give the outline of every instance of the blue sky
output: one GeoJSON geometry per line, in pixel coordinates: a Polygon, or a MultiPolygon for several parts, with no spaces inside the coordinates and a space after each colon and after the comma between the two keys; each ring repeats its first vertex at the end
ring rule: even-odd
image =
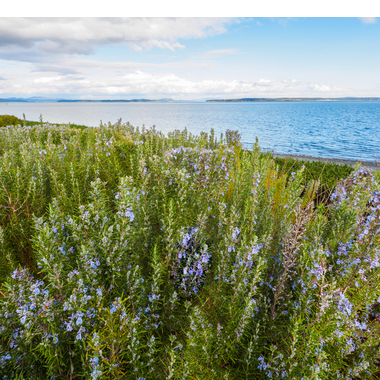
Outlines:
{"type": "Polygon", "coordinates": [[[380,19],[372,18],[297,17],[293,18],[221,18],[217,17],[185,18],[7,18],[0,18],[0,97],[26,97],[37,96],[83,99],[120,99],[143,98],[157,99],[167,97],[179,100],[252,97],[309,97],[380,96],[380,19]]]}

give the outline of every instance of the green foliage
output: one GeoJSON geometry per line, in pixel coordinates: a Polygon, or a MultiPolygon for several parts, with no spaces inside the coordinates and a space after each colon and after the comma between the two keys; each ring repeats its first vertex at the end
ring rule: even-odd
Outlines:
{"type": "Polygon", "coordinates": [[[44,123],[42,118],[39,122],[35,121],[29,121],[24,119],[22,123],[23,125],[28,127],[41,126],[41,122],[42,120],[42,126],[46,125],[44,126],[49,127],[47,126],[53,127],[63,127],[73,129],[84,130],[88,128],[88,127],[84,125],[80,125],[71,123],[67,124],[54,124],[44,123]]]}
{"type": "Polygon", "coordinates": [[[303,166],[305,166],[305,185],[314,181],[319,181],[319,185],[317,195],[318,201],[321,202],[327,201],[334,190],[336,185],[341,180],[348,177],[354,170],[351,166],[344,164],[344,165],[332,163],[326,163],[319,161],[307,161],[297,160],[290,158],[278,158],[273,158],[278,166],[279,173],[289,175],[293,172],[297,172],[303,166]]]}
{"type": "Polygon", "coordinates": [[[11,126],[22,125],[22,121],[15,116],[11,115],[0,115],[0,127],[11,126]]]}
{"type": "Polygon", "coordinates": [[[290,168],[261,153],[257,143],[251,152],[242,150],[239,133],[228,130],[224,139],[217,140],[213,133],[194,136],[186,131],[173,131],[166,137],[154,128],[141,130],[128,124],[102,125],[98,128],[81,129],[37,123],[34,127],[3,128],[0,132],[0,372],[4,379],[192,379],[338,379],[375,378],[379,358],[380,200],[379,174],[357,168],[346,180],[335,183],[333,171],[316,166],[290,168]],[[333,191],[328,202],[316,202],[318,183],[323,183],[333,191]]]}

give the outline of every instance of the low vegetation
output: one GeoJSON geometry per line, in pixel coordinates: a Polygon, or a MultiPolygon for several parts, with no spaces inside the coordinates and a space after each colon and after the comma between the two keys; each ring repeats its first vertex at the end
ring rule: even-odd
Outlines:
{"type": "Polygon", "coordinates": [[[328,201],[338,182],[350,176],[354,170],[354,168],[346,164],[342,165],[342,164],[327,163],[319,161],[310,162],[297,160],[290,158],[280,158],[276,157],[274,160],[278,167],[279,175],[288,175],[299,170],[304,166],[304,186],[314,181],[319,181],[319,186],[316,195],[315,201],[318,203],[324,203],[328,201]]]}
{"type": "Polygon", "coordinates": [[[22,121],[15,116],[11,115],[0,115],[0,127],[11,126],[22,125],[22,121]]]}
{"type": "Polygon", "coordinates": [[[128,124],[102,125],[98,128],[79,128],[41,124],[33,126],[1,128],[0,134],[0,373],[3,379],[268,379],[375,379],[379,357],[380,196],[379,173],[356,167],[353,172],[324,177],[332,167],[315,172],[297,163],[282,165],[268,154],[262,154],[256,142],[250,152],[242,149],[238,132],[228,131],[218,139],[213,133],[194,136],[185,131],[174,131],[166,136],[154,129],[138,129],[128,124]],[[328,189],[328,196],[320,197],[321,185],[328,189]]]}

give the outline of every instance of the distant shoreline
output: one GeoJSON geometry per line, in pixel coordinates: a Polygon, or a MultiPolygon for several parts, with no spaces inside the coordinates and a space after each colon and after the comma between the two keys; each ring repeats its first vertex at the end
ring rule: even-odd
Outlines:
{"type": "Polygon", "coordinates": [[[343,165],[347,165],[353,167],[359,162],[362,166],[368,169],[375,170],[380,170],[380,161],[368,161],[354,160],[346,159],[330,158],[318,157],[302,155],[284,154],[280,154],[272,153],[273,158],[290,158],[295,159],[301,161],[318,161],[327,163],[331,163],[343,165]]]}
{"type": "Polygon", "coordinates": [[[154,99],[72,99],[50,98],[39,97],[21,98],[16,98],[12,97],[10,98],[0,98],[0,103],[57,103],[115,103],[119,102],[126,103],[200,103],[223,102],[354,102],[358,101],[375,102],[380,101],[380,97],[353,97],[331,98],[249,98],[227,99],[191,100],[175,100],[170,98],[154,99]]]}
{"type": "Polygon", "coordinates": [[[380,97],[357,97],[359,98],[353,97],[344,97],[342,98],[251,98],[229,99],[218,99],[206,100],[206,102],[294,102],[317,101],[329,101],[333,102],[340,101],[348,101],[346,102],[355,101],[380,101],[380,97]]]}

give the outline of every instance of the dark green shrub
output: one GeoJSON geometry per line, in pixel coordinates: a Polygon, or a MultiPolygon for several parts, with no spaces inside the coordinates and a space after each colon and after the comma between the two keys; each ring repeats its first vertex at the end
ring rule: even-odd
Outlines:
{"type": "Polygon", "coordinates": [[[22,121],[15,116],[11,115],[0,115],[0,127],[11,126],[11,125],[14,126],[22,124],[22,121]]]}

